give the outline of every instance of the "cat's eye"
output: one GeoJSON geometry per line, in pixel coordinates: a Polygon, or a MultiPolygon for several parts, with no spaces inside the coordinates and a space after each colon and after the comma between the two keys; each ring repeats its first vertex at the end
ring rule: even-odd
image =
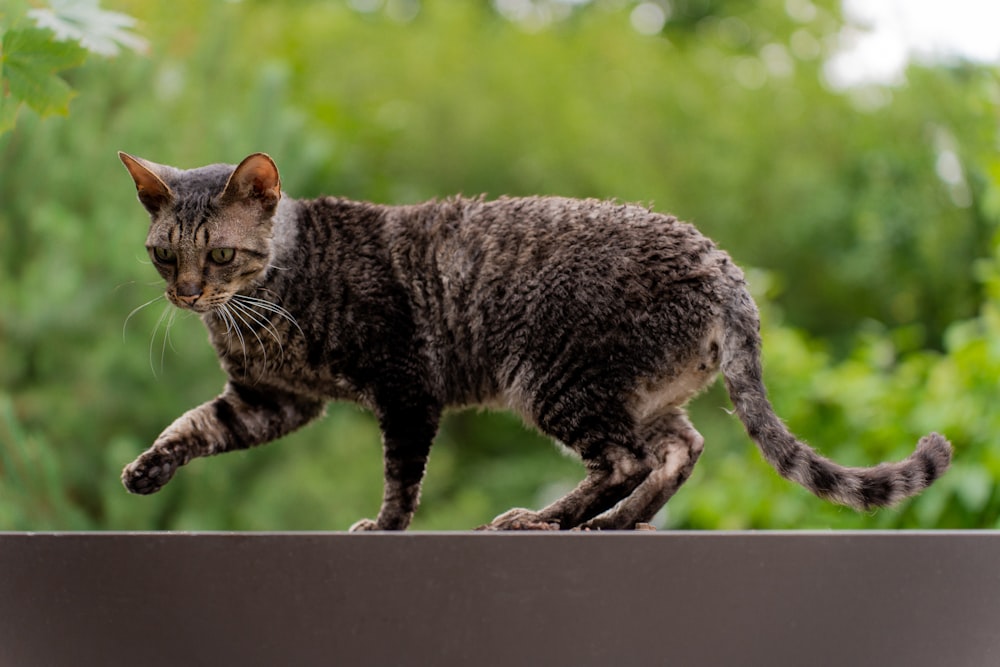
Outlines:
{"type": "Polygon", "coordinates": [[[176,254],[172,249],[164,247],[154,247],[153,253],[156,260],[162,263],[173,263],[176,259],[176,254]]]}
{"type": "Polygon", "coordinates": [[[210,251],[210,257],[212,261],[218,264],[225,264],[232,261],[236,251],[232,248],[216,248],[210,251]]]}

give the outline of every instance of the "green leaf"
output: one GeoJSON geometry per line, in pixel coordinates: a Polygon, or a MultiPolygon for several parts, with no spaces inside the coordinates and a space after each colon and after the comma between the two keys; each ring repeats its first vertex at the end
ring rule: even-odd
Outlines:
{"type": "Polygon", "coordinates": [[[3,35],[0,76],[6,97],[0,110],[0,128],[4,122],[12,122],[18,102],[24,102],[42,115],[54,113],[65,114],[68,110],[68,104],[74,93],[70,86],[55,73],[82,64],[86,57],[87,51],[76,43],[55,41],[51,31],[35,28],[9,30],[3,35]]]}
{"type": "Polygon", "coordinates": [[[56,39],[74,41],[90,51],[109,57],[118,55],[122,47],[141,52],[145,51],[148,46],[147,41],[130,31],[138,23],[133,17],[120,13],[100,9],[98,0],[49,0],[49,8],[32,9],[28,13],[38,27],[51,29],[55,33],[56,39]]]}

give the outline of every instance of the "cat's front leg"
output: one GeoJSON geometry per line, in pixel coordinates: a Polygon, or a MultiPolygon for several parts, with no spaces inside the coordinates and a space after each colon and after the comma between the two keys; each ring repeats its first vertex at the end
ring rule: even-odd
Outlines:
{"type": "Polygon", "coordinates": [[[408,527],[419,502],[420,489],[425,470],[430,448],[440,420],[441,408],[431,401],[416,401],[410,405],[378,410],[383,436],[384,470],[384,490],[382,504],[376,520],[362,519],[351,526],[350,532],[390,530],[404,530],[408,527]]]}
{"type": "Polygon", "coordinates": [[[265,443],[287,434],[321,414],[324,406],[323,402],[287,393],[266,391],[231,383],[219,397],[187,412],[171,424],[156,440],[152,446],[124,469],[121,478],[126,489],[132,493],[147,494],[156,492],[170,480],[178,468],[195,458],[246,448],[265,443]]]}

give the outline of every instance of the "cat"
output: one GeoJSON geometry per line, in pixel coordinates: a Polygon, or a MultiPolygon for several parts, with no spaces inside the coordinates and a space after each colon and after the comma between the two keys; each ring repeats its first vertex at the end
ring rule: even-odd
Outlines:
{"type": "Polygon", "coordinates": [[[693,226],[642,207],[604,201],[541,197],[487,199],[458,197],[405,206],[387,206],[332,197],[302,200],[283,195],[277,167],[267,154],[253,153],[236,166],[219,164],[184,171],[119,152],[151,220],[146,245],[172,304],[199,314],[229,380],[220,396],[180,416],[121,475],[126,489],[137,494],[155,493],[192,459],[270,442],[321,416],[329,400],[352,400],[373,411],[380,427],[384,454],[384,496],[376,518],[357,521],[351,531],[407,529],[416,510],[427,460],[443,409],[477,404],[508,409],[582,458],[586,476],[572,491],[541,510],[511,509],[482,528],[497,530],[632,529],[645,526],[688,478],[703,448],[703,439],[686,417],[685,404],[722,374],[738,418],[776,472],[824,499],[860,510],[891,505],[922,490],[948,469],[952,445],[937,432],[924,436],[907,459],[866,468],[840,467],[795,438],[775,414],[762,381],[758,312],[739,267],[693,226]]]}

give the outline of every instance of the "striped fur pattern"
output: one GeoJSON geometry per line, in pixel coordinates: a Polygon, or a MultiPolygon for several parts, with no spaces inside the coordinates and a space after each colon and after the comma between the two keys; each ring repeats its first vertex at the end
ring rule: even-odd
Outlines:
{"type": "Polygon", "coordinates": [[[121,154],[152,221],[146,243],[173,305],[199,313],[229,380],[220,396],[180,416],[121,475],[128,491],[154,493],[191,459],[251,447],[279,438],[318,417],[330,400],[353,400],[375,413],[384,439],[384,498],[376,519],[357,521],[352,530],[405,530],[416,509],[428,455],[443,409],[476,404],[508,409],[582,457],[587,476],[569,494],[540,510],[514,509],[492,520],[487,529],[629,529],[649,521],[687,479],[703,448],[703,439],[687,419],[683,406],[721,372],[740,420],[775,470],[821,497],[861,510],[890,505],[923,489],[944,472],[951,459],[951,446],[940,434],[925,435],[910,458],[869,468],[846,468],[819,455],[789,432],[771,408],[761,377],[758,313],[737,266],[692,226],[638,206],[547,197],[485,199],[454,198],[408,206],[385,206],[330,197],[302,201],[283,196],[276,165],[264,154],[253,154],[238,165],[214,165],[186,171],[121,154]]]}

